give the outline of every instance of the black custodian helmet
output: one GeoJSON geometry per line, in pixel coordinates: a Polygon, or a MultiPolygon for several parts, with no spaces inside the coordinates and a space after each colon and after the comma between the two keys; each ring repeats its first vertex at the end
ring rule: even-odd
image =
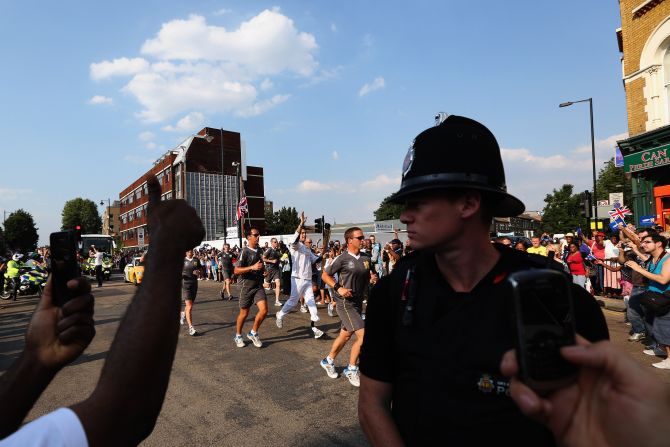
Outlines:
{"type": "Polygon", "coordinates": [[[507,193],[504,170],[499,146],[493,134],[482,124],[469,118],[453,115],[445,115],[439,124],[420,133],[415,139],[404,160],[401,187],[388,201],[401,203],[410,196],[429,190],[457,188],[479,190],[491,197],[492,212],[495,217],[505,217],[516,216],[524,212],[525,206],[519,199],[507,193]]]}

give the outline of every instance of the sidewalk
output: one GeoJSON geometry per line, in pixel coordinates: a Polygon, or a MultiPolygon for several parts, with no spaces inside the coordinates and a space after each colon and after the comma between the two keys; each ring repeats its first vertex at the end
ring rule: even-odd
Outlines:
{"type": "Polygon", "coordinates": [[[610,298],[603,296],[596,296],[594,297],[599,304],[606,309],[613,311],[621,312],[625,312],[625,307],[623,299],[610,298]]]}

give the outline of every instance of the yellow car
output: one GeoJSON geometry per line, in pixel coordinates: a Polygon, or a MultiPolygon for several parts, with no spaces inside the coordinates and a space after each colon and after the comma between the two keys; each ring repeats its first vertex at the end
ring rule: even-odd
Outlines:
{"type": "Polygon", "coordinates": [[[142,262],[140,257],[134,257],[130,263],[125,266],[124,271],[124,282],[130,282],[137,286],[142,282],[144,271],[144,263],[142,262]]]}

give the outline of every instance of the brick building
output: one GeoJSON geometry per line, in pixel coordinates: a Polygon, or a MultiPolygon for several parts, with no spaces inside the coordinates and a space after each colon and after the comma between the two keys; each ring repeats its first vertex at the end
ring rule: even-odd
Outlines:
{"type": "Polygon", "coordinates": [[[106,205],[102,215],[102,234],[109,235],[113,236],[119,233],[120,225],[119,210],[120,212],[120,201],[116,200],[114,202],[107,206],[106,205]]]}
{"type": "Polygon", "coordinates": [[[205,241],[212,241],[227,238],[233,246],[239,242],[237,238],[231,239],[224,229],[236,226],[236,208],[239,201],[237,176],[238,172],[237,164],[240,164],[241,184],[248,200],[249,214],[245,220],[245,226],[255,226],[261,231],[265,229],[264,210],[264,190],[263,167],[246,166],[244,154],[239,133],[206,127],[154,162],[153,167],[127,187],[119,194],[120,202],[120,235],[124,248],[148,246],[150,239],[146,225],[147,192],[146,179],[151,173],[156,176],[161,186],[163,199],[182,198],[195,208],[206,230],[205,241]]]}
{"type": "Polygon", "coordinates": [[[623,81],[626,97],[629,137],[618,142],[624,159],[624,170],[632,182],[632,206],[636,217],[655,215],[657,223],[667,228],[670,219],[670,154],[670,2],[662,0],[620,0],[621,28],[616,31],[621,57],[623,81]]]}

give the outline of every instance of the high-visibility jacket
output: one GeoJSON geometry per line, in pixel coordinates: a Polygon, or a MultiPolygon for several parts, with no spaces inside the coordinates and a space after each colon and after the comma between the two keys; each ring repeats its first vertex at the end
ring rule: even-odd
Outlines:
{"type": "Polygon", "coordinates": [[[11,260],[7,262],[7,271],[5,276],[9,278],[14,278],[19,277],[19,270],[22,265],[23,264],[17,261],[11,260]]]}

